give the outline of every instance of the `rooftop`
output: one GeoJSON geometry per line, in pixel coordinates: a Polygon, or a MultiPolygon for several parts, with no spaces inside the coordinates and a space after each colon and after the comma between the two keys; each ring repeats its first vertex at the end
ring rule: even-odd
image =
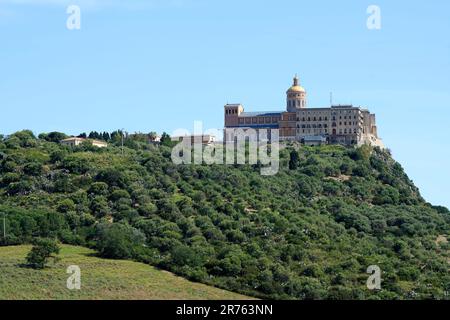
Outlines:
{"type": "Polygon", "coordinates": [[[279,116],[284,112],[282,111],[263,111],[261,112],[244,112],[239,115],[242,117],[248,117],[265,116],[279,116]]]}

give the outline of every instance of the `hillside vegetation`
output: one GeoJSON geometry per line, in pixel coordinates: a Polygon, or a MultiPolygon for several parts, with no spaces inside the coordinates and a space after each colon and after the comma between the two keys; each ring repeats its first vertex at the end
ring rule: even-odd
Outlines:
{"type": "Polygon", "coordinates": [[[446,299],[450,291],[449,250],[447,239],[450,233],[450,215],[448,209],[427,204],[398,163],[394,161],[388,152],[368,147],[348,148],[337,146],[308,147],[288,146],[282,149],[280,172],[274,176],[261,176],[258,166],[186,165],[175,166],[171,161],[170,143],[165,139],[160,147],[148,144],[144,135],[132,135],[127,137],[122,155],[117,134],[106,137],[111,145],[105,150],[85,144],[73,149],[58,144],[59,134],[40,135],[38,139],[30,131],[22,131],[0,140],[0,211],[7,214],[7,245],[29,243],[34,237],[56,237],[64,243],[95,248],[103,257],[133,259],[166,269],[190,279],[256,297],[282,299],[446,299]],[[366,288],[367,267],[378,264],[382,271],[382,290],[372,292],[366,288]]]}
{"type": "Polygon", "coordinates": [[[35,270],[23,267],[26,254],[30,251],[30,246],[22,246],[0,247],[0,300],[5,299],[9,300],[14,299],[40,300],[57,299],[93,299],[98,300],[109,299],[137,300],[186,299],[247,299],[247,297],[183,279],[165,271],[158,270],[153,267],[140,263],[130,261],[102,259],[94,256],[95,252],[86,248],[63,245],[61,250],[59,263],[52,264],[44,270],[35,270]],[[73,265],[79,266],[81,271],[81,290],[69,290],[66,285],[67,279],[70,275],[66,273],[67,267],[73,265]]]}

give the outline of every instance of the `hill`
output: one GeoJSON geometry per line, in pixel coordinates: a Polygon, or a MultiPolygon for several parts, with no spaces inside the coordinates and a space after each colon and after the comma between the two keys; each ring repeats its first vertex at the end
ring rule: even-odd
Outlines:
{"type": "Polygon", "coordinates": [[[44,134],[36,138],[30,131],[22,131],[0,140],[0,212],[6,213],[8,238],[2,242],[8,245],[28,243],[35,237],[55,237],[64,243],[95,248],[104,257],[138,260],[173,272],[191,280],[262,298],[289,299],[446,299],[450,291],[449,252],[448,238],[450,234],[450,215],[448,209],[427,203],[402,168],[387,151],[369,147],[349,148],[338,146],[304,147],[285,145],[280,154],[280,172],[273,176],[261,176],[258,166],[178,165],[172,164],[170,143],[165,139],[160,147],[146,143],[146,136],[138,134],[126,137],[123,155],[117,134],[105,135],[110,147],[101,149],[85,144],[74,149],[57,144],[61,133],[44,134]],[[366,288],[367,267],[378,264],[382,272],[382,290],[372,292],[366,288]]]}
{"type": "Polygon", "coordinates": [[[94,299],[98,300],[107,299],[139,300],[156,299],[160,300],[175,299],[248,299],[247,297],[205,285],[191,282],[165,271],[158,270],[145,264],[129,261],[97,258],[92,250],[80,247],[64,245],[61,249],[60,261],[43,270],[36,270],[20,266],[25,262],[25,257],[31,246],[22,246],[0,247],[0,299],[28,299],[46,299],[94,299]],[[69,290],[66,286],[67,279],[70,275],[65,272],[69,265],[78,265],[81,270],[81,290],[69,290]]]}

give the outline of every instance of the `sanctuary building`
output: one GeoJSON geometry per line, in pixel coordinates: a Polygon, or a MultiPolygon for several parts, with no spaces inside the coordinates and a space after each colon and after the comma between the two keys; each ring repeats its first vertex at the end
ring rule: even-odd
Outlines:
{"type": "MultiPolygon", "coordinates": [[[[286,91],[286,111],[245,112],[242,104],[228,104],[224,106],[225,129],[256,129],[256,130],[279,129],[279,136],[281,141],[298,141],[307,145],[328,144],[357,145],[368,144],[384,148],[382,140],[378,137],[375,114],[371,114],[369,110],[351,105],[332,105],[327,108],[309,108],[307,104],[307,92],[300,84],[297,76],[295,75],[292,86],[286,91]]],[[[225,137],[227,141],[234,139],[226,130],[225,137]]]]}

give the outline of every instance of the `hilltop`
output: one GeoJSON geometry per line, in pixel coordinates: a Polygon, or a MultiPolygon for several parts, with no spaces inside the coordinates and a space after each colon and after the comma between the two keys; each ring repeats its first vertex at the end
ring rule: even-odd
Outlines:
{"type": "Polygon", "coordinates": [[[0,247],[0,299],[22,299],[33,300],[62,299],[66,300],[71,299],[120,300],[131,300],[204,299],[210,300],[215,299],[249,299],[244,296],[201,284],[191,282],[165,271],[158,270],[153,267],[140,263],[122,260],[103,259],[96,257],[94,251],[86,248],[64,245],[61,250],[59,263],[52,264],[44,270],[36,270],[22,267],[26,254],[30,251],[30,246],[22,246],[0,247]],[[70,274],[65,273],[69,265],[78,265],[81,270],[81,290],[67,290],[66,282],[70,274]]]}
{"type": "Polygon", "coordinates": [[[0,140],[0,211],[7,214],[8,245],[28,243],[35,237],[55,237],[64,243],[94,248],[104,257],[137,260],[165,269],[194,281],[201,282],[255,297],[281,299],[444,299],[450,290],[449,257],[450,213],[446,208],[431,205],[424,200],[399,163],[394,160],[388,151],[366,146],[358,148],[333,145],[313,147],[284,146],[280,153],[280,170],[276,176],[261,176],[258,166],[188,165],[173,165],[170,144],[165,138],[161,146],[148,144],[144,135],[131,135],[126,140],[123,154],[118,140],[110,140],[108,148],[100,149],[86,144],[73,148],[62,146],[50,135],[42,135],[38,139],[30,131],[22,131],[0,140]],[[367,267],[378,264],[383,273],[382,291],[371,291],[366,288],[367,267]]]}

